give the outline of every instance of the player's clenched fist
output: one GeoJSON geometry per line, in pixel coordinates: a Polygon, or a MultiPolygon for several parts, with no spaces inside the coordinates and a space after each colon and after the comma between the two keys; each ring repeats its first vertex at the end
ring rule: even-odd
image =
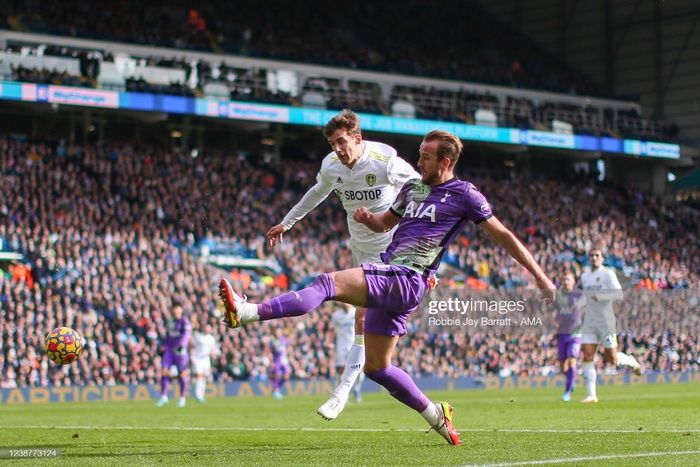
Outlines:
{"type": "Polygon", "coordinates": [[[366,207],[362,206],[357,209],[353,215],[353,220],[362,224],[366,224],[373,219],[373,215],[366,207]]]}

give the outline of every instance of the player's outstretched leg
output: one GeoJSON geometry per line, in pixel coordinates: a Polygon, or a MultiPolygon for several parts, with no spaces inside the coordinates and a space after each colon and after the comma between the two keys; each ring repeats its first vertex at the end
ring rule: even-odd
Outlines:
{"type": "Polygon", "coordinates": [[[227,279],[221,279],[219,283],[219,296],[226,308],[223,321],[229,328],[237,328],[250,322],[276,319],[303,315],[314,309],[324,302],[336,296],[334,281],[330,274],[320,274],[310,286],[299,291],[289,292],[259,304],[247,303],[247,297],[236,294],[227,279]]]}
{"type": "Polygon", "coordinates": [[[165,368],[161,377],[161,398],[157,401],[156,406],[161,407],[169,403],[168,393],[170,378],[165,373],[165,368]]]}
{"type": "Polygon", "coordinates": [[[574,363],[570,364],[570,365],[565,372],[565,391],[562,397],[563,401],[567,402],[571,400],[571,395],[574,389],[575,380],[576,376],[576,370],[575,359],[574,363]]]}
{"type": "Polygon", "coordinates": [[[598,401],[596,390],[597,374],[594,362],[592,361],[584,361],[583,368],[584,384],[587,390],[587,396],[581,401],[584,403],[597,403],[598,401]]]}
{"type": "Polygon", "coordinates": [[[420,413],[430,426],[429,432],[433,430],[440,434],[450,445],[459,445],[461,441],[458,432],[453,425],[453,409],[447,402],[433,403],[419,389],[409,375],[399,368],[394,366],[390,366],[381,370],[366,373],[367,377],[386,388],[391,396],[420,413]]]}
{"type": "Polygon", "coordinates": [[[334,391],[331,397],[318,409],[317,413],[326,420],[334,420],[341,413],[348,401],[349,394],[360,375],[365,362],[364,335],[356,335],[355,340],[349,352],[347,360],[340,384],[334,391]]]}
{"type": "Polygon", "coordinates": [[[195,391],[195,396],[197,401],[201,403],[206,402],[205,398],[206,386],[207,381],[204,375],[199,374],[196,376],[195,391]]]}

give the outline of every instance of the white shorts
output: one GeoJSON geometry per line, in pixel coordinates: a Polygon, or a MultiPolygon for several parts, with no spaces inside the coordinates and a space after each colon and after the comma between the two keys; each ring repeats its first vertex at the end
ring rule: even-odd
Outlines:
{"type": "Polygon", "coordinates": [[[616,334],[612,333],[582,333],[581,344],[590,344],[601,345],[605,349],[613,349],[618,347],[618,344],[616,334]]]}
{"type": "Polygon", "coordinates": [[[377,263],[381,262],[380,253],[368,253],[360,250],[356,248],[351,248],[353,263],[354,266],[357,267],[364,263],[377,263]]]}
{"type": "Polygon", "coordinates": [[[211,359],[208,357],[204,358],[193,358],[193,364],[192,366],[194,374],[201,374],[207,376],[211,375],[211,359]]]}
{"type": "Polygon", "coordinates": [[[335,363],[335,367],[345,367],[349,354],[349,347],[348,349],[342,350],[338,350],[336,351],[334,363],[335,363]]]}

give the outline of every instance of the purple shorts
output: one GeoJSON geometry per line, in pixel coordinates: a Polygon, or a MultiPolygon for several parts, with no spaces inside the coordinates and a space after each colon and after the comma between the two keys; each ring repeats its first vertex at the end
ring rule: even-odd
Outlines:
{"type": "Polygon", "coordinates": [[[573,337],[567,334],[557,334],[558,358],[559,361],[563,361],[569,358],[577,358],[580,356],[581,346],[581,336],[573,337]]]}
{"type": "Polygon", "coordinates": [[[170,368],[174,365],[176,366],[179,372],[183,372],[189,368],[190,362],[189,355],[184,354],[176,354],[172,352],[166,350],[163,357],[162,362],[162,367],[166,370],[170,368]]]}
{"type": "Polygon", "coordinates": [[[279,379],[290,374],[291,370],[290,366],[286,363],[280,362],[274,362],[273,375],[275,378],[279,379]]]}
{"type": "Polygon", "coordinates": [[[364,331],[373,334],[389,336],[402,336],[406,334],[406,322],[409,315],[418,307],[429,288],[427,280],[423,275],[408,268],[380,263],[363,263],[362,266],[368,286],[368,298],[366,304],[367,312],[365,318],[364,331]]]}

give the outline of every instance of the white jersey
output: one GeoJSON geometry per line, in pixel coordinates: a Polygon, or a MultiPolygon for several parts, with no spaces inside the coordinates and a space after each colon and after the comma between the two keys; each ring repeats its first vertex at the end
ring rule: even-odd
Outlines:
{"type": "Polygon", "coordinates": [[[331,316],[331,320],[335,328],[335,340],[336,352],[344,352],[348,351],[354,342],[355,330],[355,313],[356,310],[353,306],[348,313],[343,307],[335,311],[331,316]]]}
{"type": "Polygon", "coordinates": [[[212,351],[218,348],[217,342],[215,337],[211,334],[202,333],[196,332],[193,337],[194,344],[193,359],[207,359],[211,357],[212,351]]]}
{"type": "Polygon", "coordinates": [[[605,267],[601,267],[596,270],[581,274],[581,283],[586,299],[586,310],[584,314],[584,328],[589,324],[613,326],[614,330],[615,318],[613,306],[613,301],[618,301],[623,299],[623,294],[621,286],[614,271],[605,267]],[[598,298],[598,301],[591,299],[595,294],[598,298]]]}
{"type": "Polygon", "coordinates": [[[364,152],[351,169],[342,164],[333,151],[324,158],[317,178],[317,182],[290,211],[280,224],[289,229],[323,201],[333,190],[337,193],[347,214],[348,227],[351,238],[351,247],[373,255],[383,253],[391,240],[394,231],[379,233],[373,232],[364,225],[353,220],[352,216],[359,207],[365,206],[373,213],[383,213],[391,207],[399,191],[408,180],[421,177],[413,167],[399,156],[394,148],[380,142],[363,141],[364,152]]]}

